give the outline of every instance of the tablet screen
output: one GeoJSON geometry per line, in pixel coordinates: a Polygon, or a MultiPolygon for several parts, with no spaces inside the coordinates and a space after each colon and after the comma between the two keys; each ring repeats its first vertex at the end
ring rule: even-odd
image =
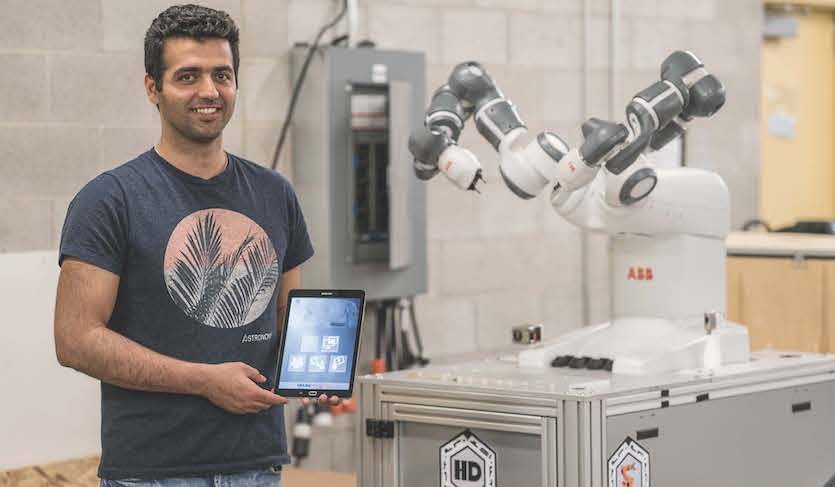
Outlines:
{"type": "Polygon", "coordinates": [[[361,297],[304,297],[292,295],[288,304],[286,333],[277,389],[284,390],[348,391],[351,387],[362,304],[361,297]]]}

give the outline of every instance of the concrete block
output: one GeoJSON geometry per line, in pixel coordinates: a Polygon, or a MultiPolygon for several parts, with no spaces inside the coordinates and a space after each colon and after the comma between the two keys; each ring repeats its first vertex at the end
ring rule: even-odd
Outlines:
{"type": "Polygon", "coordinates": [[[559,288],[555,287],[543,290],[541,295],[543,314],[543,340],[550,340],[586,325],[582,318],[582,279],[577,279],[571,285],[559,288]]]}
{"type": "Polygon", "coordinates": [[[536,204],[536,199],[524,200],[515,195],[507,188],[496,188],[500,185],[505,186],[500,176],[491,179],[496,181],[488,196],[479,203],[479,224],[480,234],[485,238],[519,236],[531,236],[539,234],[539,225],[541,205],[536,204]]]}
{"type": "Polygon", "coordinates": [[[478,9],[453,8],[442,11],[442,59],[451,65],[470,60],[477,60],[488,65],[492,63],[499,64],[507,63],[508,57],[508,51],[507,16],[503,11],[478,9]]]}
{"type": "Polygon", "coordinates": [[[660,65],[666,55],[659,59],[657,69],[631,70],[626,70],[618,73],[618,77],[615,88],[614,113],[614,119],[623,123],[625,115],[625,107],[631,101],[635,94],[649,86],[660,79],[659,73],[660,65]]]}
{"type": "Polygon", "coordinates": [[[686,45],[687,41],[687,24],[684,22],[653,19],[645,19],[639,18],[632,20],[630,49],[633,68],[653,71],[657,74],[664,59],[670,54],[686,45]]]}
{"type": "Polygon", "coordinates": [[[657,17],[660,13],[660,5],[665,0],[629,0],[627,1],[619,2],[620,10],[621,15],[628,17],[657,17]]]}
{"type": "Polygon", "coordinates": [[[240,26],[241,31],[240,50],[243,57],[279,57],[285,55],[289,47],[288,40],[288,27],[289,21],[287,0],[242,0],[241,5],[242,22],[240,26]]]}
{"type": "Polygon", "coordinates": [[[95,0],[5,0],[0,3],[0,46],[7,49],[95,50],[99,44],[100,32],[99,17],[100,2],[95,0]]]}
{"type": "Polygon", "coordinates": [[[687,38],[685,47],[696,55],[704,64],[709,71],[719,76],[726,74],[758,73],[759,55],[748,58],[754,60],[754,64],[749,65],[746,58],[741,57],[743,36],[745,35],[736,23],[721,21],[723,22],[692,22],[687,25],[687,38]],[[743,58],[746,62],[740,62],[743,58]]]}
{"type": "Polygon", "coordinates": [[[587,237],[588,249],[589,271],[588,275],[590,295],[589,317],[588,324],[596,324],[609,321],[611,316],[610,301],[609,247],[611,238],[607,235],[589,232],[587,237]]]}
{"type": "Polygon", "coordinates": [[[468,297],[432,297],[423,295],[417,297],[415,301],[417,321],[426,356],[435,358],[477,351],[476,324],[476,312],[475,299],[468,297]]]}
{"type": "MultiPolygon", "coordinates": [[[[498,8],[518,10],[538,10],[541,6],[541,0],[474,0],[475,6],[481,8],[498,8]]],[[[546,0],[544,3],[551,3],[546,0]]]]}
{"type": "Polygon", "coordinates": [[[101,133],[101,155],[102,165],[108,168],[116,167],[134,158],[153,147],[159,141],[160,133],[160,128],[102,128],[101,133]]]}
{"type": "Polygon", "coordinates": [[[7,127],[0,131],[0,161],[4,161],[0,167],[0,194],[9,199],[63,196],[77,192],[85,183],[110,166],[102,164],[99,156],[100,136],[96,128],[88,128],[53,126],[51,127],[7,127]]]}
{"type": "Polygon", "coordinates": [[[406,5],[429,6],[440,6],[444,7],[461,6],[473,6],[473,0],[360,0],[361,4],[363,1],[371,3],[381,2],[390,3],[394,3],[406,5]]]}
{"type": "Polygon", "coordinates": [[[516,290],[495,292],[482,295],[477,298],[477,342],[479,351],[488,351],[506,349],[512,347],[512,330],[514,326],[530,323],[541,323],[543,316],[538,293],[533,293],[516,290]]]}
{"type": "Polygon", "coordinates": [[[507,284],[503,276],[495,270],[498,263],[496,258],[489,252],[486,244],[479,240],[456,240],[442,242],[441,251],[441,283],[442,295],[449,296],[471,295],[487,291],[503,289],[507,284]]]}
{"type": "Polygon", "coordinates": [[[50,80],[51,116],[53,120],[62,121],[101,124],[112,126],[151,126],[155,124],[158,116],[156,108],[147,100],[143,85],[144,69],[141,53],[129,54],[83,55],[58,55],[52,58],[50,80]]]}
{"type": "MultiPolygon", "coordinates": [[[[723,19],[735,19],[743,22],[749,20],[761,21],[764,11],[763,2],[759,0],[737,0],[732,2],[722,2],[720,7],[718,7],[718,11],[723,19]]],[[[761,40],[761,22],[757,30],[757,35],[761,40]]]]}
{"type": "Polygon", "coordinates": [[[606,119],[614,119],[622,116],[624,107],[614,107],[616,110],[612,114],[609,101],[611,93],[610,88],[611,77],[607,71],[591,71],[586,82],[586,86],[587,113],[584,113],[584,118],[594,117],[606,119]]]}
{"type": "MultiPolygon", "coordinates": [[[[593,70],[608,70],[612,63],[611,54],[611,24],[608,18],[595,17],[591,19],[591,30],[589,50],[589,68],[593,70]]],[[[617,26],[618,36],[615,53],[615,66],[619,69],[624,69],[631,65],[631,53],[629,48],[632,34],[631,23],[626,21],[620,21],[617,26]]]]}
{"type": "MultiPolygon", "coordinates": [[[[659,16],[668,18],[694,20],[711,20],[717,17],[718,13],[717,9],[716,0],[664,0],[659,3],[659,16]]],[[[722,2],[725,3],[735,3],[733,2],[722,2]]]]}
{"type": "Polygon", "coordinates": [[[592,14],[596,16],[606,16],[610,15],[611,11],[611,0],[592,0],[592,14]]]}
{"type": "MultiPolygon", "coordinates": [[[[581,14],[583,11],[583,0],[541,0],[540,3],[541,9],[546,12],[552,13],[581,14]]],[[[604,0],[608,3],[609,0],[604,0]]]]}
{"type": "Polygon", "coordinates": [[[514,273],[510,270],[506,273],[516,279],[513,286],[518,289],[528,289],[532,291],[539,289],[559,289],[572,286],[581,275],[580,261],[581,257],[580,235],[578,231],[561,235],[554,235],[537,239],[531,239],[522,245],[519,253],[515,257],[516,264],[522,268],[520,273],[514,273]]]}
{"type": "Polygon", "coordinates": [[[429,239],[427,243],[427,278],[428,286],[427,295],[430,297],[437,297],[442,295],[442,284],[441,280],[442,270],[442,254],[441,249],[442,245],[442,241],[433,239],[429,239]]]}
{"type": "Polygon", "coordinates": [[[579,70],[582,66],[582,38],[581,21],[578,16],[562,15],[552,15],[532,13],[513,13],[510,20],[510,62],[515,65],[538,67],[548,67],[579,70]]]}
{"type": "Polygon", "coordinates": [[[243,153],[245,145],[245,141],[244,130],[245,124],[240,116],[234,116],[227,125],[223,133],[223,146],[225,150],[234,154],[238,155],[243,153]]]}
{"type": "Polygon", "coordinates": [[[543,96],[542,105],[549,121],[575,121],[583,118],[584,100],[585,91],[583,85],[582,73],[578,71],[557,71],[549,70],[542,73],[543,83],[543,96]]]}
{"type": "Polygon", "coordinates": [[[59,247],[61,234],[69,205],[75,195],[75,194],[52,198],[51,204],[52,216],[51,220],[50,239],[51,237],[49,248],[56,249],[59,247]]]}
{"type": "Polygon", "coordinates": [[[721,176],[727,185],[731,196],[731,228],[735,230],[741,229],[745,222],[758,217],[759,213],[759,171],[754,172],[744,167],[734,166],[730,159],[715,171],[721,176]]]}
{"type": "MultiPolygon", "coordinates": [[[[760,118],[761,109],[760,104],[759,76],[747,72],[740,75],[718,75],[726,90],[726,103],[714,116],[707,120],[698,121],[698,124],[711,124],[718,120],[728,120],[739,121],[760,118]]],[[[756,73],[759,73],[759,63],[756,62],[757,69],[756,73]]]]}
{"type": "MultiPolygon", "coordinates": [[[[280,131],[279,125],[260,127],[253,127],[248,124],[244,136],[244,146],[243,157],[267,167],[271,165],[274,152],[278,139],[280,131]]],[[[277,168],[279,173],[292,180],[292,168],[290,163],[292,151],[292,139],[291,134],[288,130],[288,133],[277,168]]]]}
{"type": "Polygon", "coordinates": [[[454,186],[445,176],[440,174],[427,184],[427,217],[429,238],[443,240],[448,240],[458,238],[472,238],[478,236],[479,230],[480,207],[483,202],[477,193],[470,191],[463,191],[454,186]]]}
{"type": "Polygon", "coordinates": [[[0,81],[0,120],[7,121],[33,121],[44,120],[48,113],[47,57],[43,55],[4,54],[0,56],[0,63],[13,75],[3,77],[0,81]]]}
{"type": "Polygon", "coordinates": [[[746,168],[749,173],[753,176],[759,176],[761,164],[761,125],[758,117],[756,118],[751,118],[740,123],[739,129],[740,137],[740,143],[739,162],[740,166],[746,168]]]}
{"type": "MultiPolygon", "coordinates": [[[[313,41],[319,29],[338,14],[341,4],[330,0],[290,0],[288,6],[288,43],[290,47],[297,42],[309,43],[313,41]]],[[[345,31],[343,22],[326,33],[320,42],[327,43],[345,31]]]]}
{"type": "Polygon", "coordinates": [[[530,130],[535,126],[540,125],[544,115],[543,108],[543,95],[545,91],[540,68],[527,68],[517,67],[511,68],[498,66],[487,66],[489,72],[504,94],[517,108],[519,114],[530,130]]]}
{"type": "Polygon", "coordinates": [[[386,49],[398,49],[425,52],[427,64],[441,61],[441,33],[440,10],[434,7],[428,8],[393,4],[386,2],[384,3],[374,3],[369,6],[368,13],[369,36],[376,42],[378,47],[386,49]]]}
{"type": "Polygon", "coordinates": [[[0,253],[48,249],[52,247],[52,236],[53,220],[52,202],[47,199],[32,199],[2,198],[0,202],[0,253]]]}
{"type": "MultiPolygon", "coordinates": [[[[102,46],[105,51],[143,51],[145,33],[153,20],[165,9],[174,4],[169,0],[146,0],[139,2],[132,0],[107,0],[101,2],[101,14],[102,46]]],[[[199,0],[190,2],[227,12],[235,21],[239,28],[242,28],[241,0],[199,0]]]]}
{"type": "Polygon", "coordinates": [[[240,86],[238,102],[238,115],[247,121],[279,121],[284,119],[291,89],[290,74],[286,55],[278,60],[262,59],[243,59],[240,70],[240,86]]]}
{"type": "Polygon", "coordinates": [[[720,111],[716,117],[706,120],[698,120],[689,127],[686,136],[686,164],[689,166],[715,170],[722,166],[722,161],[729,159],[734,162],[728,162],[734,165],[739,164],[740,150],[740,133],[737,119],[727,118],[719,118],[720,111]]]}

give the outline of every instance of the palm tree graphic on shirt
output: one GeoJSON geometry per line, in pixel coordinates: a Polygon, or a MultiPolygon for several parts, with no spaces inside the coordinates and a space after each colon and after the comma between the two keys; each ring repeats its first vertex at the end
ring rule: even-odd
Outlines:
{"type": "Polygon", "coordinates": [[[164,264],[165,281],[170,297],[189,318],[205,325],[220,328],[235,328],[248,324],[260,316],[268,306],[279,278],[278,258],[270,239],[259,225],[244,215],[233,211],[215,208],[196,212],[181,220],[172,233],[167,246],[164,264]]]}

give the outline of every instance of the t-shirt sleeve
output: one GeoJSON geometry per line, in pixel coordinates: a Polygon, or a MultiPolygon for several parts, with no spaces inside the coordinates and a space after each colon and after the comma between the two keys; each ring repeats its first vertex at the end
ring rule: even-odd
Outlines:
{"type": "Polygon", "coordinates": [[[287,196],[289,237],[288,240],[288,245],[283,263],[282,273],[294,268],[306,261],[315,253],[309,236],[303,214],[297,196],[291,187],[288,186],[287,196]]]}
{"type": "Polygon", "coordinates": [[[114,176],[104,173],[87,184],[76,196],[69,205],[61,234],[58,265],[61,265],[66,257],[73,257],[121,276],[127,253],[127,213],[123,192],[114,176]]]}

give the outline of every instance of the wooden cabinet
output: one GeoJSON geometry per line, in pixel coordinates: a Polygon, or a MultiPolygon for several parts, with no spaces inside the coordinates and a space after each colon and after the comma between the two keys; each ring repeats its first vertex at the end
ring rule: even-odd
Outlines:
{"type": "Polygon", "coordinates": [[[760,350],[769,347],[780,350],[828,353],[835,353],[835,237],[777,234],[732,234],[728,240],[727,276],[728,319],[748,326],[752,350],[760,350]]]}

